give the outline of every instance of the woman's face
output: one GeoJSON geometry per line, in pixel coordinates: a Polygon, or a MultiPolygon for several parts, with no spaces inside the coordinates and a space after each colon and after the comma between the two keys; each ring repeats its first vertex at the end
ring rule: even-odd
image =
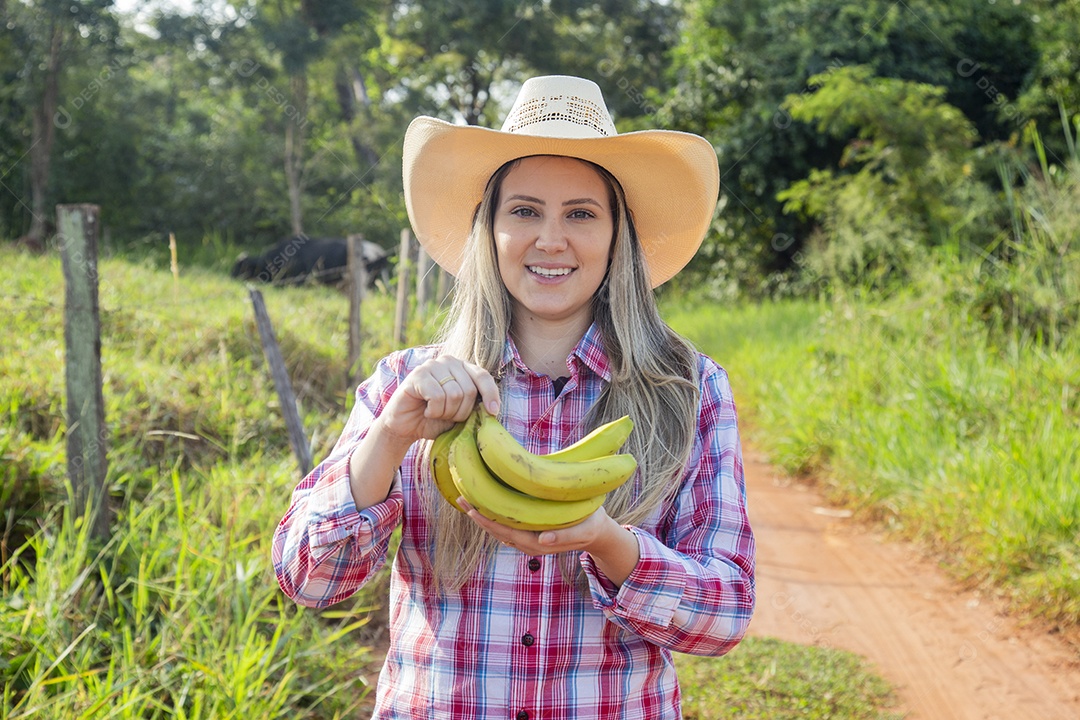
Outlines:
{"type": "Polygon", "coordinates": [[[501,277],[513,300],[515,321],[578,321],[584,326],[592,321],[590,302],[605,276],[612,246],[614,222],[608,185],[592,166],[574,158],[543,156],[524,158],[504,176],[493,224],[497,258],[501,277]]]}

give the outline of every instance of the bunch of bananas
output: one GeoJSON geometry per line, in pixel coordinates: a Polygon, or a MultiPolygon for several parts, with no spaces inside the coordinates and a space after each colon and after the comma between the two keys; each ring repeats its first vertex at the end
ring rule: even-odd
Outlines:
{"type": "Polygon", "coordinates": [[[432,474],[438,490],[451,505],[457,508],[456,498],[462,496],[485,517],[512,527],[537,531],[565,527],[578,523],[601,506],[608,492],[620,486],[632,476],[637,467],[636,459],[628,454],[616,454],[626,441],[633,427],[632,419],[626,416],[599,427],[574,444],[552,454],[538,455],[527,451],[502,425],[497,418],[480,407],[465,420],[434,439],[430,453],[432,474]]]}

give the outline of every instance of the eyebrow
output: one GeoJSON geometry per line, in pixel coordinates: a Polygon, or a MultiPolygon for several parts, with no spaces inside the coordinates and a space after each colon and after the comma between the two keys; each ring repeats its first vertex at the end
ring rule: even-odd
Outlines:
{"type": "MultiPolygon", "coordinates": [[[[518,194],[516,194],[507,198],[505,202],[514,201],[522,201],[534,203],[540,205],[547,205],[544,201],[536,197],[518,194]]],[[[563,206],[586,204],[594,205],[601,208],[603,207],[600,203],[593,199],[588,197],[570,199],[562,203],[563,206]]]]}

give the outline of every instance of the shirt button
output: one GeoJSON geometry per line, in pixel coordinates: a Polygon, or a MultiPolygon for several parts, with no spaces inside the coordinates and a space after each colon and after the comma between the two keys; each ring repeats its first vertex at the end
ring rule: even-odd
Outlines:
{"type": "Polygon", "coordinates": [[[533,572],[535,572],[540,569],[541,563],[537,558],[531,558],[528,562],[528,569],[533,572]]]}
{"type": "Polygon", "coordinates": [[[529,713],[524,710],[520,710],[516,715],[516,720],[529,720],[529,713]]]}
{"type": "Polygon", "coordinates": [[[521,640],[522,644],[527,647],[532,646],[535,640],[531,633],[526,633],[521,640]]]}

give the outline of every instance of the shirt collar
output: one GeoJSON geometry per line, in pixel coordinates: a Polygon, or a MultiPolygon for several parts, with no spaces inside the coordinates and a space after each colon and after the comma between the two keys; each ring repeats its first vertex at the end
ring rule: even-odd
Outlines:
{"type": "MultiPolygon", "coordinates": [[[[609,382],[611,378],[611,369],[609,359],[604,349],[600,332],[597,325],[592,323],[570,354],[570,365],[580,363],[598,375],[602,380],[609,382]]],[[[522,372],[530,372],[521,358],[513,339],[508,334],[502,360],[501,370],[505,372],[507,366],[512,365],[522,372]]]]}

